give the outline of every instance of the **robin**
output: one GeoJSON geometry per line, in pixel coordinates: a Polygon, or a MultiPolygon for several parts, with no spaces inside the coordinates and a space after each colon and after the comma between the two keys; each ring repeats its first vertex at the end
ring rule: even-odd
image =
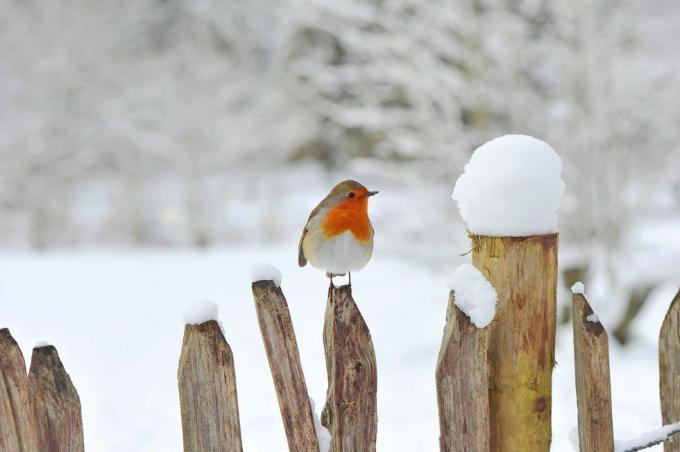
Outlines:
{"type": "Polygon", "coordinates": [[[370,259],[373,251],[373,239],[374,231],[368,216],[368,198],[378,193],[377,191],[369,191],[361,184],[351,179],[338,183],[323,200],[312,210],[301,236],[299,244],[298,265],[303,268],[309,260],[312,266],[326,271],[326,276],[332,280],[333,276],[349,273],[349,282],[351,286],[351,271],[358,270],[364,267],[370,259]]]}

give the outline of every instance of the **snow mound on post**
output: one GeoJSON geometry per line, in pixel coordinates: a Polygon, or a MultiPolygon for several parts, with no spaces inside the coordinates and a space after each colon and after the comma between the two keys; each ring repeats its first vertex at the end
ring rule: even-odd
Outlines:
{"type": "Polygon", "coordinates": [[[217,320],[218,314],[218,308],[216,304],[207,300],[200,300],[200,301],[193,303],[191,307],[186,311],[183,317],[184,323],[187,324],[196,325],[204,323],[210,320],[217,320]]]}
{"type": "Polygon", "coordinates": [[[585,291],[585,289],[584,285],[582,282],[578,281],[571,286],[571,290],[572,294],[579,294],[583,295],[585,291]]]}
{"type": "Polygon", "coordinates": [[[265,263],[259,263],[251,266],[251,280],[254,284],[254,282],[263,281],[272,281],[278,287],[281,285],[282,275],[279,269],[269,264],[265,263]]]}
{"type": "Polygon", "coordinates": [[[497,294],[495,290],[489,282],[478,269],[469,264],[463,264],[456,269],[449,280],[449,288],[455,292],[454,303],[469,317],[473,324],[479,328],[484,328],[492,321],[495,314],[495,307],[497,299],[497,294]]]}
{"type": "Polygon", "coordinates": [[[471,233],[479,235],[496,236],[528,236],[558,232],[558,211],[565,185],[561,177],[562,167],[561,159],[551,146],[541,140],[525,135],[506,135],[488,142],[476,149],[455,185],[452,197],[457,203],[461,214],[471,233]]]}

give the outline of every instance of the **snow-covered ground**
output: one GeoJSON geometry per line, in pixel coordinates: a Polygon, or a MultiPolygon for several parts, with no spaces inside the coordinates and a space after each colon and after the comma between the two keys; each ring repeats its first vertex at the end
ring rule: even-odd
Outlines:
{"type": "MultiPolygon", "coordinates": [[[[91,451],[180,451],[182,444],[176,373],[183,331],[183,316],[195,301],[206,299],[215,302],[235,359],[244,448],[248,451],[287,451],[275,394],[259,332],[250,289],[250,264],[267,261],[283,270],[282,286],[289,302],[310,394],[320,408],[325,397],[326,381],[322,341],[322,326],[328,280],[317,270],[296,268],[296,243],[268,247],[231,248],[214,251],[97,251],[0,254],[0,327],[9,327],[29,360],[32,346],[43,339],[55,344],[79,392],[83,410],[86,448],[91,451]]],[[[378,451],[437,451],[438,431],[434,370],[446,313],[448,269],[432,269],[408,259],[382,252],[378,241],[374,260],[353,278],[354,295],[372,332],[378,363],[378,392],[379,410],[378,451]]],[[[611,343],[611,359],[616,439],[632,438],[660,426],[656,338],[665,310],[677,287],[666,286],[654,293],[634,331],[636,341],[625,350],[611,343]]],[[[553,451],[571,451],[576,417],[571,328],[565,327],[558,332],[553,411],[554,424],[553,451]]]]}

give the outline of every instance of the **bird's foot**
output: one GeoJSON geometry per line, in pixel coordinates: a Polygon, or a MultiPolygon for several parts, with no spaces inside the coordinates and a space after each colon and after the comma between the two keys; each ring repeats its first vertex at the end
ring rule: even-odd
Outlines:
{"type": "Polygon", "coordinates": [[[330,281],[330,285],[331,287],[335,287],[333,279],[333,277],[338,276],[344,276],[347,274],[349,279],[348,280],[348,284],[351,288],[351,272],[343,273],[332,273],[327,271],[326,274],[330,281]]]}

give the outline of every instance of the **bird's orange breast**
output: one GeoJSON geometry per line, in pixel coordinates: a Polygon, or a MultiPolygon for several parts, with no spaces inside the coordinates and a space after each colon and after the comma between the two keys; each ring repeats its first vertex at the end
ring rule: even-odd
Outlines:
{"type": "Polygon", "coordinates": [[[364,242],[371,239],[373,230],[367,212],[367,200],[362,201],[344,202],[330,209],[321,223],[324,234],[329,238],[335,237],[345,232],[350,231],[357,240],[364,242]]]}

